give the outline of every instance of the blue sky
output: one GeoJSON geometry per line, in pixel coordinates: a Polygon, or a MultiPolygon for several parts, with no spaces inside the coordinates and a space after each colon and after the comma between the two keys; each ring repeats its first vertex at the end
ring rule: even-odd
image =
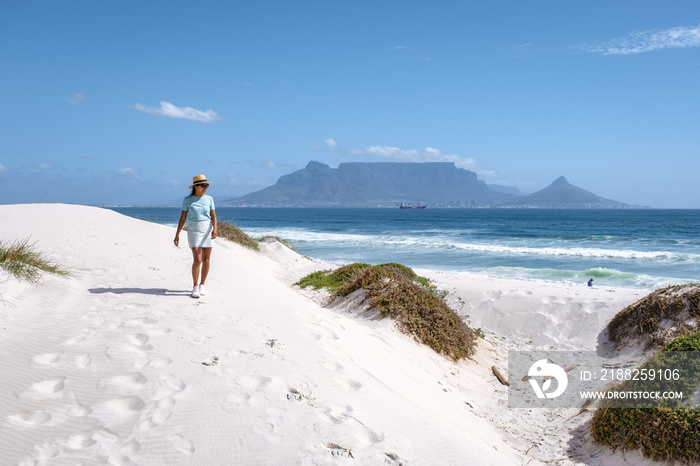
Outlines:
{"type": "Polygon", "coordinates": [[[478,174],[483,181],[517,187],[526,193],[542,189],[563,174],[571,183],[610,199],[662,208],[700,208],[700,2],[693,1],[333,1],[161,2],[30,1],[0,3],[0,181],[4,185],[0,203],[59,202],[90,204],[137,204],[174,203],[184,195],[193,175],[203,173],[216,183],[209,194],[221,200],[258,190],[314,160],[335,166],[348,161],[451,161],[478,174]]]}

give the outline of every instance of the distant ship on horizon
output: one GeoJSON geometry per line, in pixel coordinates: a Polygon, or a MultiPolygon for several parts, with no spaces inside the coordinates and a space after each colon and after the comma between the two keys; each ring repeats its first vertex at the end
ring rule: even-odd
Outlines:
{"type": "Polygon", "coordinates": [[[407,204],[401,204],[399,208],[402,209],[426,209],[427,207],[427,205],[407,204]]]}

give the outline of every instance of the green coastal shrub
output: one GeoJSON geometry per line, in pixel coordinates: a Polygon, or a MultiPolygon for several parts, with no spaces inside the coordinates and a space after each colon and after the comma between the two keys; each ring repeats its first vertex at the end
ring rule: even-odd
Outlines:
{"type": "Polygon", "coordinates": [[[71,275],[68,271],[59,265],[47,260],[43,254],[35,250],[36,243],[29,244],[29,238],[7,245],[5,242],[0,241],[0,267],[18,280],[35,284],[39,282],[43,272],[66,276],[71,275]]]}
{"type": "Polygon", "coordinates": [[[630,342],[635,341],[641,342],[645,349],[660,348],[673,339],[682,335],[694,332],[700,319],[700,284],[689,284],[672,286],[656,290],[642,299],[620,311],[610,322],[607,327],[609,340],[614,344],[615,349],[620,349],[630,342]],[[672,325],[661,325],[670,321],[672,325]]]}
{"type": "Polygon", "coordinates": [[[334,271],[320,271],[303,278],[297,284],[302,287],[327,288],[337,298],[344,297],[360,289],[364,289],[369,306],[378,308],[383,317],[390,317],[396,320],[398,328],[403,332],[413,336],[437,352],[455,360],[471,356],[475,351],[476,335],[444,301],[435,291],[434,285],[426,278],[417,276],[413,270],[400,264],[389,263],[375,266],[359,263],[355,263],[340,268],[334,271]]]}
{"type": "Polygon", "coordinates": [[[370,267],[370,264],[360,263],[352,263],[339,268],[335,270],[326,270],[314,272],[302,278],[295,284],[302,288],[306,288],[310,286],[316,289],[324,288],[333,293],[343,286],[344,282],[358,271],[370,267]]]}
{"type": "Polygon", "coordinates": [[[700,415],[696,409],[644,408],[624,408],[618,409],[610,408],[594,417],[593,431],[594,441],[601,443],[606,443],[614,448],[633,449],[639,449],[645,456],[657,461],[679,462],[683,464],[697,464],[700,459],[700,415]]]}
{"type": "Polygon", "coordinates": [[[218,236],[233,242],[255,251],[260,251],[258,241],[246,234],[233,224],[225,221],[219,221],[217,224],[218,236]]]}
{"type": "Polygon", "coordinates": [[[248,235],[235,225],[226,221],[218,221],[217,224],[218,236],[255,251],[260,251],[259,243],[269,240],[273,240],[282,244],[292,250],[295,250],[288,241],[282,238],[275,236],[265,236],[258,239],[252,237],[248,235]]]}
{"type": "MultiPolygon", "coordinates": [[[[694,464],[700,462],[700,410],[688,406],[689,400],[663,400],[647,403],[644,408],[612,408],[603,406],[595,412],[591,425],[593,437],[596,442],[609,445],[615,449],[639,449],[646,456],[658,461],[676,461],[686,464],[694,464]]],[[[666,352],[680,352],[673,355],[682,370],[679,388],[686,394],[696,391],[700,374],[700,331],[674,339],[646,363],[641,367],[654,369],[666,352]]],[[[620,390],[634,390],[642,387],[634,381],[629,381],[621,384],[614,388],[620,390]]],[[[647,381],[644,386],[645,390],[663,390],[663,382],[651,383],[647,381]]]]}

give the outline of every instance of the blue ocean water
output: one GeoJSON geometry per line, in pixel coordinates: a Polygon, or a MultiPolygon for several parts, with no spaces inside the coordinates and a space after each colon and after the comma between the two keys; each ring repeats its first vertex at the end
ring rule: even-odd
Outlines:
{"type": "MultiPolygon", "coordinates": [[[[417,269],[476,273],[491,276],[582,283],[591,278],[600,286],[652,289],[667,285],[700,281],[700,210],[559,210],[537,209],[436,209],[414,210],[389,209],[217,208],[217,217],[235,224],[252,237],[277,236],[288,240],[300,254],[336,265],[359,261],[370,263],[398,262],[417,269]]],[[[126,215],[175,226],[179,215],[179,208],[126,207],[113,209],[126,215]]]]}

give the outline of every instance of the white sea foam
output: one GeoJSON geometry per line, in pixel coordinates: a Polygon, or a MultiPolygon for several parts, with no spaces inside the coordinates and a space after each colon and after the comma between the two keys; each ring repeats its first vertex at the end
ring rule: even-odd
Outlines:
{"type": "Polygon", "coordinates": [[[275,235],[293,242],[298,242],[345,246],[355,246],[366,248],[398,247],[443,250],[460,250],[470,252],[500,255],[536,256],[566,256],[575,258],[637,260],[648,260],[670,262],[683,262],[700,263],[700,254],[684,253],[669,251],[648,251],[625,249],[576,247],[573,242],[559,241],[557,247],[547,246],[539,247],[510,244],[463,242],[445,235],[440,235],[438,230],[431,231],[438,234],[410,236],[404,235],[368,235],[349,233],[318,232],[301,229],[282,229],[278,230],[258,229],[250,229],[249,233],[255,236],[275,235]]]}

